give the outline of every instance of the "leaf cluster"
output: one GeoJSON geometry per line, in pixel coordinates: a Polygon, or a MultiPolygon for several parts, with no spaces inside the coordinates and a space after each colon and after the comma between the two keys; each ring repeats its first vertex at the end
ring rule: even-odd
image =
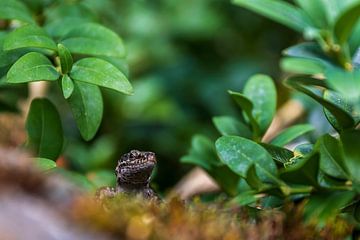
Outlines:
{"type": "MultiPolygon", "coordinates": [[[[280,206],[286,202],[306,199],[305,214],[308,220],[317,219],[321,225],[341,212],[347,213],[355,219],[359,220],[358,210],[360,205],[359,199],[360,193],[359,171],[360,167],[360,132],[358,128],[360,115],[360,77],[358,68],[360,39],[359,1],[318,1],[296,0],[294,4],[279,0],[233,0],[235,4],[239,5],[287,26],[303,34],[306,42],[290,47],[283,52],[284,56],[280,66],[291,75],[284,82],[286,86],[308,96],[323,107],[324,115],[335,131],[321,136],[313,143],[298,145],[292,150],[285,148],[287,144],[296,138],[314,129],[310,124],[293,125],[279,133],[267,144],[262,139],[273,119],[276,109],[276,90],[271,78],[265,75],[255,75],[248,80],[242,92],[229,91],[230,95],[241,110],[243,118],[239,119],[229,116],[214,117],[212,121],[222,136],[211,145],[211,140],[203,136],[208,141],[207,145],[215,148],[216,157],[210,158],[205,157],[204,152],[208,154],[210,148],[195,143],[196,135],[189,153],[181,160],[202,166],[208,165],[212,166],[211,171],[207,169],[210,175],[220,166],[226,167],[238,176],[236,194],[231,200],[241,205],[269,207],[280,206]]],[[[219,180],[214,177],[222,188],[225,176],[219,180]]],[[[224,191],[233,196],[230,192],[223,188],[224,191]]]]}
{"type": "MultiPolygon", "coordinates": [[[[129,95],[133,94],[133,89],[127,77],[126,60],[126,50],[121,37],[111,30],[99,23],[96,14],[81,3],[68,4],[61,1],[55,1],[50,7],[44,2],[39,3],[39,8],[35,13],[31,3],[15,0],[0,1],[0,21],[4,23],[0,30],[0,89],[10,88],[19,84],[26,85],[38,81],[45,81],[56,84],[69,106],[80,133],[84,140],[92,140],[99,128],[103,114],[103,101],[100,88],[107,88],[123,94],[129,95]]],[[[26,122],[26,129],[28,133],[27,145],[35,154],[39,166],[46,170],[57,166],[50,161],[56,161],[63,150],[64,137],[61,118],[54,104],[46,98],[32,100],[26,122]]],[[[0,109],[17,111],[16,101],[10,102],[0,100],[0,109]]]]}

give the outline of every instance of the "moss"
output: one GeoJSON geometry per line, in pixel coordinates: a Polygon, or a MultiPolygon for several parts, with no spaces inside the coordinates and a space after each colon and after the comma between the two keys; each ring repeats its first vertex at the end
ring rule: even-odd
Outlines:
{"type": "Polygon", "coordinates": [[[253,218],[249,209],[245,207],[233,208],[224,208],[221,203],[207,204],[196,201],[186,204],[178,199],[174,198],[165,203],[157,204],[137,198],[131,198],[124,196],[120,196],[113,199],[109,199],[101,204],[89,199],[81,199],[77,202],[73,216],[78,222],[92,228],[111,234],[117,238],[124,239],[226,239],[302,239],[343,239],[351,233],[352,227],[340,218],[335,219],[320,230],[313,225],[303,223],[302,210],[301,206],[288,205],[281,210],[268,210],[258,211],[257,217],[253,218]]]}

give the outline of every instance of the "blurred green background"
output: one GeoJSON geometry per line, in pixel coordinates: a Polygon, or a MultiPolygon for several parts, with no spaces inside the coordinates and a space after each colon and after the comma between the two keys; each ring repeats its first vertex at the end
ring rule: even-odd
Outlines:
{"type": "MultiPolygon", "coordinates": [[[[64,102],[61,109],[66,136],[65,155],[70,168],[85,174],[99,186],[114,182],[113,170],[117,160],[123,153],[133,149],[155,151],[159,162],[153,183],[158,190],[165,191],[175,184],[191,167],[180,163],[178,159],[186,153],[190,144],[191,136],[197,133],[203,133],[214,137],[216,133],[211,121],[212,117],[218,115],[234,115],[238,114],[229,97],[226,90],[241,90],[245,81],[254,73],[262,73],[269,74],[279,83],[280,78],[279,61],[283,49],[295,43],[300,38],[295,33],[282,26],[223,0],[85,0],[83,1],[59,1],[55,4],[51,1],[41,1],[43,5],[49,2],[50,6],[45,14],[50,19],[65,10],[68,15],[93,15],[97,20],[120,34],[126,44],[128,52],[128,66],[124,66],[135,89],[134,96],[126,96],[107,90],[103,90],[105,109],[103,121],[96,138],[90,142],[82,141],[75,124],[64,102]],[[57,4],[65,5],[60,12],[57,4]],[[52,5],[56,7],[57,11],[52,11],[52,5]]],[[[38,6],[30,0],[27,2],[36,10],[38,6]]],[[[285,97],[279,95],[280,101],[285,97]]]]}

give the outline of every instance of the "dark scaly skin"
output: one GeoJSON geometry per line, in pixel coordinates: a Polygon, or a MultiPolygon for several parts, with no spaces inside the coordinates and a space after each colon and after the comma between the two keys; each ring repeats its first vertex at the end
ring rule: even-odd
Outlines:
{"type": "Polygon", "coordinates": [[[105,187],[98,190],[97,195],[98,198],[101,199],[109,197],[113,197],[119,193],[123,193],[133,195],[140,195],[145,198],[159,201],[160,199],[158,196],[150,186],[150,180],[152,171],[156,164],[156,158],[154,152],[148,152],[136,150],[131,150],[130,152],[123,155],[118,162],[115,172],[117,183],[116,188],[105,187]]]}

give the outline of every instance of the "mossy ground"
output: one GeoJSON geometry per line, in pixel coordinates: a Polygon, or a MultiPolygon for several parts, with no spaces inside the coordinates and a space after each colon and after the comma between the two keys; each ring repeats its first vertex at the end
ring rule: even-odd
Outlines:
{"type": "Polygon", "coordinates": [[[300,206],[288,205],[280,210],[259,210],[242,207],[228,207],[220,203],[203,203],[196,200],[189,203],[185,203],[177,198],[158,204],[140,199],[123,196],[119,196],[113,199],[109,199],[101,204],[87,199],[81,199],[76,202],[73,213],[76,220],[89,227],[106,232],[119,239],[179,239],[183,240],[194,239],[277,239],[343,239],[351,233],[352,227],[340,218],[336,218],[323,227],[318,229],[314,224],[304,224],[300,206]]]}

